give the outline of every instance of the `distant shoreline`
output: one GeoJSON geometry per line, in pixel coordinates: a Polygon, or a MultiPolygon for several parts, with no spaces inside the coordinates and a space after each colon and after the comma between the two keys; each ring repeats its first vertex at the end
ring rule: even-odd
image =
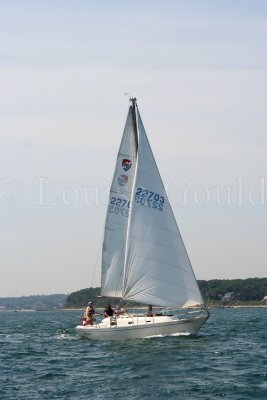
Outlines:
{"type": "MultiPolygon", "coordinates": [[[[14,310],[10,309],[0,309],[0,313],[9,312],[48,312],[69,311],[79,311],[82,313],[86,312],[85,311],[85,307],[83,308],[69,308],[47,309],[42,310],[34,309],[18,309],[14,310]]],[[[232,308],[230,309],[251,308],[267,308],[267,304],[263,304],[265,305],[214,305],[208,306],[208,309],[227,309],[232,308]]],[[[101,308],[95,308],[97,314],[102,315],[103,313],[104,307],[99,307],[101,308]]],[[[128,308],[129,311],[138,309],[140,310],[144,310],[144,311],[148,308],[146,307],[135,307],[131,308],[128,308]]]]}
{"type": "Polygon", "coordinates": [[[263,305],[221,305],[215,306],[217,305],[212,306],[208,306],[208,308],[266,308],[267,306],[267,304],[263,305]]]}
{"type": "MultiPolygon", "coordinates": [[[[208,305],[208,308],[212,309],[214,308],[218,309],[231,308],[267,308],[267,304],[262,304],[264,305],[208,305]]],[[[82,308],[63,308],[58,311],[85,311],[85,309],[86,307],[82,308]]],[[[128,310],[136,309],[140,309],[145,310],[148,308],[146,307],[129,307],[128,310]]],[[[102,310],[105,308],[103,307],[97,307],[96,310],[102,310]]]]}

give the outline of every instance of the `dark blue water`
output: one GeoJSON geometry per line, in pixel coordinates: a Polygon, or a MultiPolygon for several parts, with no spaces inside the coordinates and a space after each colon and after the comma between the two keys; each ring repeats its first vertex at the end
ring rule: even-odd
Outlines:
{"type": "Polygon", "coordinates": [[[228,400],[235,399],[267,399],[267,308],[254,308],[252,309],[213,309],[209,320],[195,337],[166,337],[118,342],[93,342],[76,337],[74,329],[81,313],[77,311],[49,312],[0,312],[0,399],[6,400],[13,399],[128,399],[213,399],[224,398],[228,400]]]}

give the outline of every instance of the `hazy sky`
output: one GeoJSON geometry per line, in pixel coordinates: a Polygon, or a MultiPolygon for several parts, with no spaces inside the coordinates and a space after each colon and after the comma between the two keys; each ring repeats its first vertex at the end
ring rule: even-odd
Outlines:
{"type": "Polygon", "coordinates": [[[136,96],[145,127],[196,275],[198,279],[266,277],[267,216],[266,212],[267,82],[266,76],[267,56],[267,1],[248,0],[104,1],[6,1],[0,2],[0,230],[1,234],[0,297],[35,294],[66,293],[99,284],[100,249],[106,210],[106,194],[112,175],[128,108],[127,91],[136,96]]]}

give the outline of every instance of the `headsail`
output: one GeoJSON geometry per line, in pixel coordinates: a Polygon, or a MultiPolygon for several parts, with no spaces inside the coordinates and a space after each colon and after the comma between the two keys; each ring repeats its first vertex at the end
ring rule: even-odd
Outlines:
{"type": "Polygon", "coordinates": [[[136,108],[137,118],[138,144],[137,166],[136,166],[130,214],[128,221],[127,240],[122,297],[126,299],[148,304],[166,306],[191,306],[204,303],[196,281],[193,270],[184,245],[177,225],[155,161],[138,111],[136,108]]]}
{"type": "Polygon", "coordinates": [[[133,111],[133,107],[130,106],[118,155],[110,193],[105,225],[105,229],[102,253],[101,293],[103,296],[118,297],[122,297],[122,289],[124,268],[125,246],[131,195],[136,164],[136,149],[137,149],[135,124],[133,111]]]}

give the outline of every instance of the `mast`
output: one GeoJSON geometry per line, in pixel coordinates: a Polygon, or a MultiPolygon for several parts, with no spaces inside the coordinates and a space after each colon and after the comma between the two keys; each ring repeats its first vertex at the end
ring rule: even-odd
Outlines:
{"type": "MultiPolygon", "coordinates": [[[[137,99],[135,98],[130,98],[130,100],[132,107],[133,122],[134,128],[134,133],[136,148],[136,153],[138,150],[138,134],[137,119],[137,115],[136,111],[137,105],[137,99]]],[[[152,306],[150,303],[148,306],[147,315],[152,315],[152,306]]]]}
{"type": "MultiPolygon", "coordinates": [[[[137,106],[136,102],[136,98],[134,98],[130,97],[129,101],[130,101],[131,105],[130,107],[132,112],[134,137],[135,144],[136,158],[136,163],[133,181],[132,188],[132,190],[130,201],[131,206],[129,210],[129,213],[127,227],[125,244],[124,261],[123,282],[123,290],[124,292],[125,284],[125,275],[127,258],[128,246],[128,241],[130,222],[130,217],[132,210],[132,206],[134,202],[135,194],[135,190],[133,190],[135,186],[137,167],[138,169],[138,148],[139,136],[137,120],[137,114],[136,110],[137,106]]],[[[123,295],[122,298],[123,300],[123,295]]]]}
{"type": "Polygon", "coordinates": [[[137,112],[136,114],[137,103],[136,105],[137,99],[135,98],[130,98],[130,100],[132,108],[133,123],[134,127],[134,133],[136,149],[136,153],[137,153],[138,147],[138,136],[137,119],[137,112]]]}

